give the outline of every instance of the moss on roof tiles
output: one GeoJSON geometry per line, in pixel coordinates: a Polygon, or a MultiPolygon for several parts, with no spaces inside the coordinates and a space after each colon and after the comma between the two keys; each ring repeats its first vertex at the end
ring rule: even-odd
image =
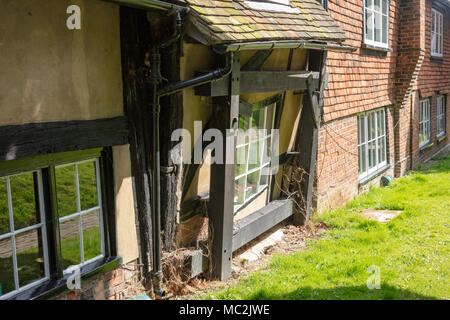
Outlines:
{"type": "Polygon", "coordinates": [[[331,19],[328,14],[316,0],[291,1],[291,6],[296,8],[301,12],[297,14],[282,12],[255,10],[246,5],[245,0],[183,0],[191,9],[191,19],[189,19],[210,44],[217,44],[246,41],[296,40],[305,41],[320,40],[334,42],[342,42],[347,38],[336,22],[331,19]]]}

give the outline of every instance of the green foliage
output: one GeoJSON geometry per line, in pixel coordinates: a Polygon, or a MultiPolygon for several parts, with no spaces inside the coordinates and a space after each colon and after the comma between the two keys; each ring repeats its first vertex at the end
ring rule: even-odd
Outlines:
{"type": "Polygon", "coordinates": [[[395,180],[386,188],[373,188],[367,193],[349,202],[345,208],[325,212],[315,217],[315,220],[323,221],[331,227],[323,238],[317,241],[309,241],[308,249],[289,255],[275,255],[267,268],[251,273],[245,278],[224,290],[210,293],[204,298],[211,299],[450,299],[450,225],[449,221],[450,207],[450,157],[440,157],[438,162],[424,164],[420,170],[400,179],[395,180]],[[381,209],[404,210],[402,214],[385,224],[367,220],[359,215],[366,208],[381,209]],[[381,273],[381,289],[369,290],[366,284],[369,275],[367,268],[373,265],[379,266],[381,273]]]}

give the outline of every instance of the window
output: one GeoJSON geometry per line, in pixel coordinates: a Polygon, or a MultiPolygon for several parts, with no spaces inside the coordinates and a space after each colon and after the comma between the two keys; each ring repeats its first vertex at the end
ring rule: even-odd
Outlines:
{"type": "Polygon", "coordinates": [[[442,95],[437,97],[437,137],[439,138],[443,136],[445,136],[446,130],[446,101],[445,96],[442,95]]]}
{"type": "Polygon", "coordinates": [[[420,121],[419,125],[420,129],[419,142],[419,148],[425,146],[430,143],[431,139],[430,117],[430,101],[431,100],[428,99],[420,101],[420,121]]]}
{"type": "Polygon", "coordinates": [[[23,170],[23,167],[3,170],[0,165],[0,299],[9,298],[56,276],[62,279],[70,266],[82,267],[106,256],[100,176],[100,155],[97,151],[98,156],[91,155],[86,158],[67,162],[66,158],[59,163],[38,163],[33,170],[23,170]],[[58,234],[58,244],[51,240],[51,234],[58,234]],[[15,171],[11,175],[3,171],[15,171]]]}
{"type": "Polygon", "coordinates": [[[317,0],[322,6],[325,10],[328,10],[328,0],[317,0]]]}
{"type": "Polygon", "coordinates": [[[252,200],[259,194],[268,187],[269,181],[269,172],[273,138],[271,129],[274,128],[275,118],[275,114],[277,103],[273,99],[269,99],[261,103],[253,105],[246,104],[247,112],[242,111],[243,107],[240,107],[239,127],[239,131],[237,139],[235,177],[235,194],[234,199],[235,211],[252,200]]]}
{"type": "Polygon", "coordinates": [[[358,154],[359,176],[360,180],[369,176],[387,165],[386,146],[386,135],[385,110],[381,109],[365,113],[358,116],[358,154]]]}
{"type": "Polygon", "coordinates": [[[432,8],[431,15],[431,55],[433,56],[442,57],[443,55],[443,29],[444,31],[443,25],[444,27],[443,20],[443,14],[432,8]]]}
{"type": "Polygon", "coordinates": [[[364,39],[366,44],[383,47],[388,47],[389,19],[389,0],[364,0],[364,26],[365,30],[364,35],[364,39]]]}

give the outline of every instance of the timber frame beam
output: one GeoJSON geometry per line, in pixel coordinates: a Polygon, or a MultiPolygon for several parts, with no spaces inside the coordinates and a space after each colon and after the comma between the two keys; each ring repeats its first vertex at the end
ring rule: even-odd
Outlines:
{"type": "MultiPolygon", "coordinates": [[[[306,90],[308,87],[308,79],[312,76],[314,90],[318,90],[320,81],[320,73],[315,71],[241,71],[240,78],[239,94],[245,94],[282,91],[301,90],[306,90]]],[[[223,78],[224,79],[195,87],[195,94],[201,96],[208,96],[212,97],[227,96],[230,89],[230,77],[223,78]]]]}

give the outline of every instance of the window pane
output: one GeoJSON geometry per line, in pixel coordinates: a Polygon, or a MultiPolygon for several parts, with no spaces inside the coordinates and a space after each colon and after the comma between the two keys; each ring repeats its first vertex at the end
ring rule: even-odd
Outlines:
{"type": "Polygon", "coordinates": [[[366,156],[367,158],[366,149],[366,145],[363,145],[359,147],[359,173],[363,173],[367,171],[366,162],[366,156]]]}
{"type": "Polygon", "coordinates": [[[61,246],[62,260],[62,264],[64,269],[72,265],[76,265],[81,263],[80,237],[79,230],[80,216],[75,217],[59,223],[60,231],[61,246]]]}
{"type": "Polygon", "coordinates": [[[16,248],[19,283],[20,287],[24,286],[42,278],[45,276],[44,259],[42,239],[41,228],[32,230],[16,235],[16,248]]]}
{"type": "Polygon", "coordinates": [[[250,198],[253,195],[257,193],[257,187],[260,175],[260,171],[258,170],[252,173],[247,176],[246,199],[250,198]]]}
{"type": "Polygon", "coordinates": [[[369,163],[369,169],[373,168],[376,164],[376,151],[377,153],[376,146],[376,141],[373,141],[368,144],[369,163]]]}
{"type": "Polygon", "coordinates": [[[55,168],[56,182],[57,201],[58,209],[58,213],[59,217],[63,217],[77,212],[77,195],[75,173],[75,165],[68,165],[70,166],[58,167],[55,168]]]}
{"type": "Polygon", "coordinates": [[[35,180],[37,182],[37,173],[29,172],[18,175],[9,177],[11,190],[12,205],[13,211],[14,229],[17,230],[40,223],[40,219],[38,198],[37,189],[35,193],[35,180]]]}
{"type": "Polygon", "coordinates": [[[384,161],[384,138],[379,138],[378,141],[378,164],[384,161]]]}
{"type": "Polygon", "coordinates": [[[267,165],[266,167],[262,169],[261,174],[259,185],[259,189],[261,190],[263,188],[267,185],[268,185],[268,179],[269,175],[265,174],[263,174],[263,172],[268,173],[268,171],[269,169],[267,165]]]}
{"type": "Polygon", "coordinates": [[[235,190],[234,203],[235,205],[239,205],[243,204],[244,200],[245,184],[246,178],[245,176],[235,181],[235,190]]]}
{"type": "Polygon", "coordinates": [[[250,119],[250,117],[239,117],[239,129],[241,129],[245,131],[249,129],[250,119]]]}
{"type": "Polygon", "coordinates": [[[85,261],[89,260],[98,256],[102,254],[101,247],[102,238],[101,240],[100,219],[100,215],[99,210],[95,210],[95,211],[87,213],[82,216],[83,235],[84,259],[85,261]]]}
{"type": "Polygon", "coordinates": [[[245,173],[246,168],[246,164],[248,152],[248,145],[244,146],[243,146],[236,149],[236,163],[235,176],[238,176],[244,173],[245,173]]]}
{"type": "Polygon", "coordinates": [[[78,164],[78,172],[80,195],[80,202],[81,210],[86,210],[95,207],[99,205],[98,200],[97,179],[96,166],[96,162],[92,161],[78,164]]]}
{"type": "Polygon", "coordinates": [[[365,4],[366,8],[372,8],[373,6],[373,0],[365,0],[365,4]]]}
{"type": "Polygon", "coordinates": [[[261,151],[260,147],[262,143],[258,141],[256,142],[250,143],[250,149],[248,163],[248,170],[251,170],[257,167],[261,166],[261,151]]]}
{"type": "Polygon", "coordinates": [[[374,0],[374,10],[379,11],[381,11],[381,0],[374,0]]]}
{"type": "Polygon", "coordinates": [[[382,25],[381,18],[381,14],[377,13],[375,13],[375,34],[374,41],[377,42],[381,42],[381,31],[382,25]]]}
{"type": "Polygon", "coordinates": [[[276,106],[276,104],[269,105],[271,106],[266,107],[267,111],[265,128],[268,129],[266,134],[270,134],[270,129],[273,128],[274,120],[274,113],[276,106]]]}
{"type": "Polygon", "coordinates": [[[387,44],[388,42],[388,18],[387,16],[383,16],[382,19],[382,42],[383,44],[387,44]]]}
{"type": "Polygon", "coordinates": [[[8,205],[7,193],[6,182],[6,178],[4,177],[0,177],[0,235],[3,234],[10,232],[9,212],[8,205]]]}
{"type": "Polygon", "coordinates": [[[12,253],[12,243],[11,238],[7,238],[0,241],[0,296],[1,296],[11,291],[15,290],[14,277],[14,271],[12,253]]]}
{"type": "Polygon", "coordinates": [[[374,29],[373,22],[373,12],[370,10],[366,10],[366,19],[365,23],[366,29],[365,27],[366,32],[366,36],[365,34],[367,40],[373,40],[373,31],[374,33],[373,27],[374,29]]]}
{"type": "Polygon", "coordinates": [[[382,10],[383,14],[387,15],[388,13],[388,8],[389,0],[382,0],[382,10]]]}
{"type": "Polygon", "coordinates": [[[271,140],[272,139],[268,138],[267,139],[261,142],[262,146],[262,165],[266,164],[270,162],[270,156],[271,152],[270,148],[271,148],[270,144],[271,140]]]}

